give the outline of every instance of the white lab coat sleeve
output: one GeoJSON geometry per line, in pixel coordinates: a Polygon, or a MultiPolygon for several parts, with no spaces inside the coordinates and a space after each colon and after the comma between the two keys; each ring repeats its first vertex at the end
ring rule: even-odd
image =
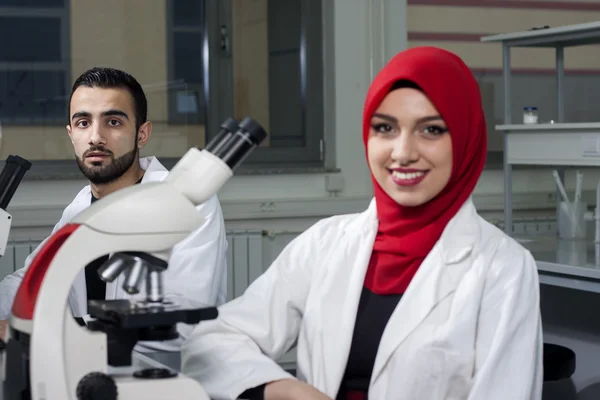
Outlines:
{"type": "MultiPolygon", "coordinates": [[[[227,262],[226,258],[227,244],[224,219],[219,201],[215,195],[196,208],[206,218],[201,226],[181,242],[174,246],[169,262],[168,268],[163,274],[164,291],[165,299],[177,302],[184,308],[192,308],[204,306],[217,306],[224,303],[227,296],[227,262]]],[[[174,340],[166,341],[147,342],[143,341],[137,344],[136,350],[141,352],[164,351],[179,351],[183,342],[191,333],[193,325],[180,323],[177,327],[180,337],[174,340]]]]}
{"type": "Polygon", "coordinates": [[[468,400],[495,400],[516,399],[539,400],[542,395],[543,373],[543,343],[539,294],[539,280],[535,261],[529,252],[510,239],[501,244],[488,272],[481,305],[476,342],[476,365],[473,384],[468,400]]]}
{"type": "Polygon", "coordinates": [[[218,319],[199,323],[182,349],[182,371],[202,384],[211,399],[235,399],[246,390],[273,381],[294,377],[282,369],[276,361],[288,352],[296,343],[301,325],[314,265],[319,260],[321,223],[317,223],[300,235],[287,245],[265,273],[251,283],[243,295],[220,307],[218,319]]]}
{"type": "Polygon", "coordinates": [[[69,215],[68,208],[63,211],[61,218],[54,227],[50,235],[36,247],[25,260],[23,267],[8,275],[0,282],[0,320],[7,320],[10,316],[13,302],[19,287],[26,272],[33,259],[52,234],[65,225],[67,218],[66,216],[69,215]]]}

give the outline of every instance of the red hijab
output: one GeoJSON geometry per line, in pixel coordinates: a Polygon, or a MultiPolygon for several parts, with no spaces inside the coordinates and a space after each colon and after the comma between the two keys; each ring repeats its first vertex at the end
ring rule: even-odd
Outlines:
{"type": "Polygon", "coordinates": [[[386,194],[373,177],[374,189],[379,225],[364,286],[376,294],[399,294],[404,292],[424,259],[440,237],[446,226],[473,192],[484,166],[487,150],[487,134],[479,87],[470,70],[459,57],[447,51],[432,47],[417,47],[399,53],[384,67],[372,82],[365,101],[363,117],[363,139],[366,147],[369,134],[371,117],[394,84],[401,80],[407,80],[420,87],[437,109],[448,126],[453,150],[453,168],[449,182],[437,196],[425,204],[415,207],[402,207],[386,194]]]}

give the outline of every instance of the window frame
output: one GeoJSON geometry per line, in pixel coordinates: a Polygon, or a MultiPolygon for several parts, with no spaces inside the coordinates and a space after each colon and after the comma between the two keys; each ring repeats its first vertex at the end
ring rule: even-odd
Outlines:
{"type": "MultiPolygon", "coordinates": [[[[42,8],[34,6],[8,7],[0,6],[0,17],[26,17],[34,18],[45,17],[58,18],[60,21],[60,39],[61,47],[60,62],[14,62],[0,61],[0,71],[18,70],[33,71],[60,71],[64,74],[65,86],[65,95],[67,96],[70,91],[71,83],[71,62],[70,55],[71,51],[70,30],[70,0],[65,0],[62,7],[54,6],[42,8]]],[[[12,126],[59,126],[66,123],[68,119],[66,109],[64,116],[48,117],[40,117],[34,116],[26,118],[20,117],[0,120],[3,125],[12,126]]]]}
{"type": "MultiPolygon", "coordinates": [[[[302,86],[301,90],[302,96],[303,129],[305,137],[305,145],[294,147],[259,147],[243,163],[248,168],[325,168],[325,123],[324,112],[325,82],[324,77],[325,63],[323,59],[325,38],[323,0],[302,0],[300,57],[302,64],[300,68],[302,86]]],[[[207,142],[216,136],[219,130],[219,125],[228,117],[233,115],[233,97],[232,58],[228,51],[221,49],[221,30],[223,26],[231,42],[231,0],[216,2],[205,2],[206,10],[205,15],[207,19],[204,54],[210,54],[209,60],[205,60],[205,71],[208,75],[208,85],[205,85],[207,110],[206,137],[207,142]]]]}

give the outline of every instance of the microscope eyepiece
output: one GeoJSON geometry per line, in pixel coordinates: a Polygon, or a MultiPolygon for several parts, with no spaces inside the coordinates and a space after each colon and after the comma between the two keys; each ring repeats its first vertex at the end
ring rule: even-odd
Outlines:
{"type": "Polygon", "coordinates": [[[254,144],[258,146],[267,136],[266,132],[262,126],[252,119],[247,116],[239,125],[240,130],[247,133],[249,138],[254,144]]]}
{"type": "Polygon", "coordinates": [[[229,132],[235,132],[239,128],[238,124],[236,120],[230,117],[224,121],[220,126],[223,130],[225,130],[229,132]]]}
{"type": "Polygon", "coordinates": [[[205,149],[221,159],[233,170],[250,154],[253,149],[259,145],[267,137],[267,133],[259,123],[246,116],[239,125],[238,129],[234,132],[230,134],[225,134],[220,137],[215,138],[205,149]]]}
{"type": "Polygon", "coordinates": [[[223,122],[220,126],[221,129],[215,137],[206,145],[204,149],[213,153],[219,149],[225,144],[227,139],[235,132],[239,129],[238,124],[236,120],[230,117],[223,122]]]}

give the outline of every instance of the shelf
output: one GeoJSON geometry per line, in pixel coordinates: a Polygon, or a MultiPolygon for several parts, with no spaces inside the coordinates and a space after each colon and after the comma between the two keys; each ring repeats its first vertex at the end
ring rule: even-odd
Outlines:
{"type": "Polygon", "coordinates": [[[500,42],[510,47],[568,47],[600,43],[600,21],[595,22],[557,27],[555,28],[539,29],[520,32],[493,35],[481,37],[481,42],[500,42]]]}
{"type": "Polygon", "coordinates": [[[600,122],[585,122],[583,123],[567,123],[525,124],[496,125],[495,129],[499,131],[521,131],[525,132],[538,131],[569,131],[592,130],[600,130],[600,122]]]}
{"type": "Polygon", "coordinates": [[[560,166],[600,166],[600,123],[566,123],[562,124],[538,124],[516,125],[499,125],[495,128],[505,134],[505,154],[508,164],[560,166]]]}

